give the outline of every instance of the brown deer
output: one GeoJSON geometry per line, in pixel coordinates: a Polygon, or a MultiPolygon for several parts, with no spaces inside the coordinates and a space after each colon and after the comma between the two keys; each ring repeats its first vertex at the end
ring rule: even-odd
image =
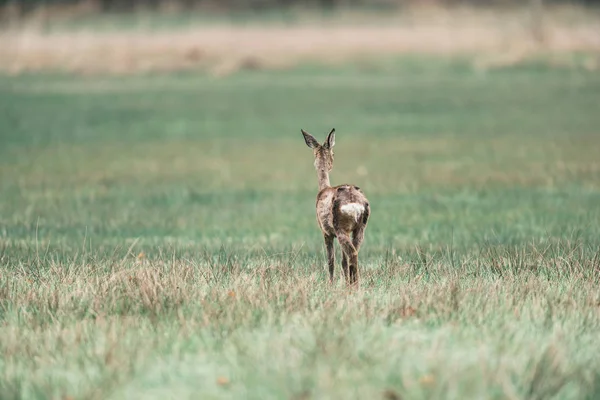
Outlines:
{"type": "Polygon", "coordinates": [[[313,149],[315,160],[314,165],[317,171],[319,188],[316,203],[316,211],[317,221],[324,237],[327,254],[330,282],[333,282],[335,263],[334,241],[336,237],[342,249],[342,268],[347,283],[353,285],[358,282],[358,255],[370,214],[370,206],[367,199],[358,186],[347,184],[331,187],[329,177],[329,172],[333,167],[334,155],[333,148],[335,144],[335,128],[331,131],[322,145],[310,134],[301,129],[307,146],[313,149]]]}

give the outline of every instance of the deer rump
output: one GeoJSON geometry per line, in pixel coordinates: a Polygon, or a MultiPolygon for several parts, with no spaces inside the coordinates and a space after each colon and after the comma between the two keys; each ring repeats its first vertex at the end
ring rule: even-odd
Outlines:
{"type": "Polygon", "coordinates": [[[370,211],[368,202],[366,198],[359,188],[353,185],[342,185],[324,189],[319,194],[317,202],[317,219],[323,231],[330,235],[334,235],[340,231],[347,233],[353,232],[359,226],[367,223],[370,211]]]}

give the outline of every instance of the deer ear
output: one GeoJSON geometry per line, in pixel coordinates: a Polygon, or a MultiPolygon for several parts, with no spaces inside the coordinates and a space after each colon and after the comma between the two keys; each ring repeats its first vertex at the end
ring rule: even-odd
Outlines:
{"type": "Polygon", "coordinates": [[[336,128],[332,129],[327,138],[324,144],[325,147],[331,149],[334,147],[335,143],[335,129],[336,128]]]}
{"type": "Polygon", "coordinates": [[[310,134],[301,129],[301,131],[303,135],[307,146],[314,149],[319,147],[320,146],[317,140],[310,134]]]}

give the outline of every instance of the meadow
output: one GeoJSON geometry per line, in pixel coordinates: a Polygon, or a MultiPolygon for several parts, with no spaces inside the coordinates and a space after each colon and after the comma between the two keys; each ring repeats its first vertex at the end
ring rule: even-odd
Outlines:
{"type": "Polygon", "coordinates": [[[482,70],[460,57],[408,56],[334,66],[306,64],[289,69],[240,71],[223,78],[192,72],[114,76],[75,76],[49,72],[0,77],[0,399],[244,398],[273,399],[383,398],[388,399],[595,399],[600,397],[600,105],[600,76],[596,71],[536,61],[482,70]],[[357,183],[368,196],[373,210],[360,256],[360,287],[349,291],[341,278],[339,247],[336,283],[328,285],[322,239],[314,215],[317,181],[311,153],[300,136],[301,127],[322,140],[333,126],[338,130],[332,184],[357,183]]]}

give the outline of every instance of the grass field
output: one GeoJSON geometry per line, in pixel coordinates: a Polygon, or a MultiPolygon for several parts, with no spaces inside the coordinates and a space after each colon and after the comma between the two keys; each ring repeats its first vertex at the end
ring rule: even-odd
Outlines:
{"type": "Polygon", "coordinates": [[[222,79],[190,73],[119,77],[80,77],[44,74],[0,78],[0,399],[128,399],[132,398],[365,399],[595,399],[600,397],[600,92],[598,72],[533,63],[484,72],[459,59],[405,57],[378,63],[329,67],[306,65],[282,72],[241,72],[222,79]],[[317,185],[311,153],[299,133],[302,127],[322,139],[332,126],[337,129],[336,160],[331,182],[359,184],[369,198],[373,211],[359,259],[361,286],[347,291],[339,272],[333,288],[327,282],[323,245],[313,212],[317,185]]]}

